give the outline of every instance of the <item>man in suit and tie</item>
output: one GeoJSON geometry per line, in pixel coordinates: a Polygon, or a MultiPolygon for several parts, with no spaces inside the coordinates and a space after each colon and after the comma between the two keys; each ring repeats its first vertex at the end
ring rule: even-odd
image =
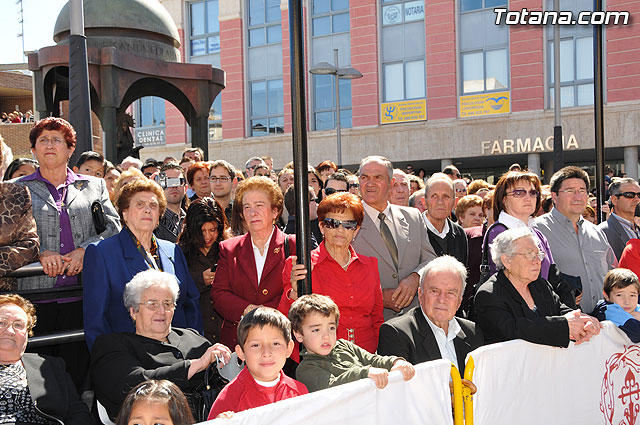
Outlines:
{"type": "Polygon", "coordinates": [[[613,250],[618,260],[619,260],[628,240],[632,238],[640,238],[640,231],[634,222],[635,207],[640,203],[640,186],[633,178],[621,178],[615,180],[609,185],[610,201],[613,205],[613,209],[611,214],[607,221],[600,223],[599,227],[603,230],[607,237],[609,244],[613,250]]]}
{"type": "Polygon", "coordinates": [[[484,338],[480,328],[470,321],[456,317],[455,314],[461,304],[467,274],[466,267],[452,256],[444,255],[430,262],[424,269],[420,288],[418,294],[420,305],[402,316],[392,319],[381,326],[379,336],[378,354],[401,356],[413,364],[440,359],[447,359],[457,366],[461,374],[464,370],[466,355],[484,344],[484,338]]]}
{"type": "Polygon", "coordinates": [[[393,164],[387,159],[380,156],[370,156],[362,159],[358,173],[365,216],[361,227],[352,244],[355,250],[360,254],[378,258],[378,265],[383,296],[384,316],[386,320],[403,313],[405,308],[417,305],[415,297],[420,281],[419,271],[436,256],[429,241],[425,219],[417,209],[389,204],[389,196],[393,181],[393,164]]]}

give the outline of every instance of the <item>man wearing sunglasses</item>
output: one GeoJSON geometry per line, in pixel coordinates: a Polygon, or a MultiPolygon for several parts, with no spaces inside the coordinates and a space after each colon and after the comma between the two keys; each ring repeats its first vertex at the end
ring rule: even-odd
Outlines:
{"type": "Polygon", "coordinates": [[[598,226],[604,231],[611,246],[617,258],[619,259],[625,246],[629,239],[635,239],[640,237],[640,231],[634,222],[635,207],[640,203],[640,186],[633,178],[614,179],[609,186],[609,191],[611,195],[610,201],[613,205],[613,210],[608,220],[598,226]]]}
{"type": "Polygon", "coordinates": [[[325,186],[322,190],[322,199],[325,199],[326,197],[335,193],[344,192],[348,192],[348,182],[347,178],[344,174],[340,172],[336,172],[327,176],[325,183],[325,186]]]}
{"type": "Polygon", "coordinates": [[[253,157],[249,159],[245,162],[245,167],[247,178],[253,177],[255,174],[255,168],[259,165],[266,165],[266,164],[262,159],[261,157],[253,157]]]}
{"type": "Polygon", "coordinates": [[[413,307],[417,305],[416,293],[419,285],[421,269],[430,261],[436,257],[434,250],[429,241],[425,220],[421,213],[415,208],[397,206],[389,203],[389,196],[393,182],[393,165],[389,160],[381,156],[369,156],[362,160],[358,171],[361,195],[365,214],[361,227],[353,242],[353,246],[358,254],[378,258],[378,266],[383,298],[385,320],[403,313],[407,307],[413,307]]]}

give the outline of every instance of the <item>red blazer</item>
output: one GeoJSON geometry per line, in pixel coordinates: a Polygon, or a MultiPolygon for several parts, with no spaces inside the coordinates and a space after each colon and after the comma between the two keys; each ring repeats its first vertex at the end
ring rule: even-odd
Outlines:
{"type": "MultiPolygon", "coordinates": [[[[246,307],[250,304],[260,305],[277,308],[283,291],[282,274],[285,263],[284,243],[286,234],[276,227],[270,242],[265,263],[260,282],[258,283],[256,266],[250,234],[231,238],[220,243],[220,255],[214,281],[211,290],[211,295],[215,309],[223,318],[220,342],[233,349],[237,343],[237,326],[246,307]]],[[[295,255],[295,235],[289,235],[290,255],[295,255]]]]}

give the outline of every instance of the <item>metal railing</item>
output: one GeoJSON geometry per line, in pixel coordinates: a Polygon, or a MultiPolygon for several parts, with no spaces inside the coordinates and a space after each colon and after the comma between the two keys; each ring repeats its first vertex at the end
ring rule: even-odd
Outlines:
{"type": "MultiPolygon", "coordinates": [[[[20,295],[32,302],[64,298],[73,298],[82,297],[83,293],[82,284],[79,285],[47,288],[9,291],[0,291],[0,294],[7,294],[11,293],[20,295]]],[[[77,329],[50,334],[37,336],[29,338],[28,343],[28,348],[31,349],[54,345],[58,345],[75,342],[84,341],[84,329],[77,329]]],[[[45,274],[42,266],[40,262],[36,262],[24,266],[6,275],[7,277],[20,278],[40,276],[45,274]]]]}

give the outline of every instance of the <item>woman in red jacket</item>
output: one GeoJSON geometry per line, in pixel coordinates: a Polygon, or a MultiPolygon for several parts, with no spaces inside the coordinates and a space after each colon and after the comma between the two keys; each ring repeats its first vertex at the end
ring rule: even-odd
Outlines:
{"type": "MultiPolygon", "coordinates": [[[[211,290],[211,295],[215,310],[224,318],[219,341],[229,347],[234,347],[237,343],[237,326],[242,316],[259,306],[277,307],[283,291],[282,274],[285,262],[285,234],[274,225],[283,210],[283,195],[277,184],[267,177],[252,177],[243,181],[238,185],[234,202],[234,208],[241,208],[241,216],[248,233],[221,242],[218,264],[211,290]]],[[[291,235],[289,243],[291,253],[295,253],[295,237],[291,235]]]]}
{"type": "MultiPolygon", "coordinates": [[[[312,285],[313,293],[330,296],[340,309],[340,320],[337,331],[337,337],[350,341],[372,353],[377,350],[379,329],[383,321],[383,305],[377,258],[357,254],[351,245],[364,217],[364,210],[360,199],[351,193],[341,192],[329,196],[320,203],[317,211],[320,228],[325,240],[311,253],[312,273],[312,285]]],[[[302,279],[306,273],[304,265],[292,265],[296,257],[288,258],[282,276],[284,291],[279,307],[280,311],[288,314],[289,308],[297,296],[297,280],[302,279]]]]}

